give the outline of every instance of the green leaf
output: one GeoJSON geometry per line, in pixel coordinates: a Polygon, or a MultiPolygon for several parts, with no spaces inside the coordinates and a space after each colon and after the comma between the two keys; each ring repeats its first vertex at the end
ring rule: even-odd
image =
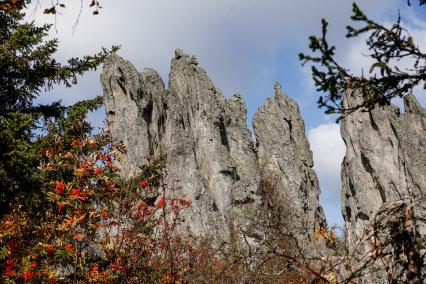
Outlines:
{"type": "Polygon", "coordinates": [[[1,247],[0,252],[0,260],[2,260],[8,258],[10,254],[6,246],[2,246],[4,247],[1,247]]]}

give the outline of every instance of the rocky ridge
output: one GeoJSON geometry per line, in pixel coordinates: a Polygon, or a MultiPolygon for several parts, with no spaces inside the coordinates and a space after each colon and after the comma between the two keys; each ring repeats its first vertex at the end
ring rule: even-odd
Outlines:
{"type": "MultiPolygon", "coordinates": [[[[137,174],[149,156],[167,155],[167,184],[186,196],[194,204],[184,212],[186,223],[194,234],[211,237],[222,242],[229,242],[237,231],[248,232],[253,223],[271,214],[270,208],[280,208],[280,215],[286,213],[293,234],[300,240],[308,240],[312,238],[314,227],[325,226],[325,218],[318,200],[320,190],[313,168],[312,154],[305,133],[304,125],[296,103],[283,93],[279,84],[275,83],[275,98],[269,98],[253,117],[253,128],[256,139],[254,144],[251,133],[247,128],[247,113],[245,103],[238,93],[227,100],[213,84],[194,56],[190,56],[177,49],[172,60],[167,90],[157,72],[148,68],[139,73],[131,63],[115,55],[111,55],[106,61],[101,78],[104,91],[105,105],[111,133],[114,143],[124,143],[127,151],[120,166],[122,174],[127,177],[137,174]]],[[[252,234],[252,241],[259,241],[266,232],[256,228],[256,233],[252,234]]]]}
{"type": "MultiPolygon", "coordinates": [[[[342,166],[342,188],[341,201],[347,236],[346,242],[350,253],[364,257],[357,260],[356,266],[360,267],[365,263],[367,252],[374,250],[375,245],[382,244],[391,237],[395,238],[398,227],[402,226],[403,240],[410,238],[424,240],[426,233],[425,221],[426,207],[425,199],[426,191],[426,111],[421,106],[413,95],[404,97],[404,113],[400,112],[399,108],[393,105],[377,107],[370,111],[358,110],[343,119],[341,125],[341,133],[346,145],[346,153],[342,166]],[[371,231],[371,236],[367,241],[366,236],[371,231]]],[[[363,279],[364,283],[387,283],[388,272],[384,270],[391,269],[395,273],[405,274],[408,267],[392,267],[377,263],[363,279]],[[380,272],[373,272],[374,268],[380,272]]],[[[345,107],[351,107],[357,105],[362,98],[355,93],[344,98],[345,107]]],[[[399,244],[394,244],[389,249],[394,251],[399,245],[403,246],[402,240],[395,240],[399,244]]],[[[399,262],[405,261],[401,252],[397,257],[399,262]]],[[[392,263],[388,257],[386,261],[392,263]]]]}

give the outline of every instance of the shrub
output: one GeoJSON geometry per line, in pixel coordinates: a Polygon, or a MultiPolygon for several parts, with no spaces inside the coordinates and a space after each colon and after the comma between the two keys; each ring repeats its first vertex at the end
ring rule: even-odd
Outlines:
{"type": "Polygon", "coordinates": [[[140,175],[130,180],[125,180],[120,177],[116,165],[119,160],[119,153],[122,149],[111,144],[109,133],[107,129],[96,135],[90,135],[90,126],[83,118],[86,110],[97,106],[99,102],[95,100],[78,104],[69,110],[68,116],[57,121],[46,121],[47,134],[39,140],[39,150],[42,160],[37,170],[45,182],[40,193],[43,204],[43,210],[30,210],[18,203],[13,205],[12,210],[2,217],[0,228],[0,273],[2,281],[9,283],[28,281],[39,282],[65,282],[110,283],[123,281],[127,283],[156,282],[162,279],[177,280],[181,269],[176,263],[184,263],[180,258],[187,257],[185,242],[174,231],[181,220],[178,212],[192,204],[183,197],[177,197],[165,187],[163,180],[165,159],[154,160],[143,168],[140,175]]]}

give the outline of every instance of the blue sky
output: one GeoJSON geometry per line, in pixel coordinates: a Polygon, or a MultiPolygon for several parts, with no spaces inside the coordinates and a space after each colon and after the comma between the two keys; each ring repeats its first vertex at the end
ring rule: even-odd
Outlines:
{"type": "MultiPolygon", "coordinates": [[[[351,12],[352,1],[342,0],[301,0],[297,1],[273,0],[129,0],[112,1],[102,0],[103,8],[98,16],[92,16],[88,7],[89,1],[83,1],[83,10],[75,31],[73,27],[79,13],[80,1],[68,1],[67,6],[57,18],[57,32],[52,30],[51,36],[59,38],[60,44],[57,56],[60,61],[75,56],[81,56],[99,51],[102,46],[121,45],[120,55],[133,62],[137,68],[152,67],[167,81],[170,60],[176,48],[181,48],[187,53],[196,55],[201,66],[205,68],[216,86],[228,97],[238,92],[245,98],[248,109],[250,129],[252,115],[267,97],[273,96],[273,83],[280,80],[285,92],[299,103],[300,108],[314,155],[315,167],[322,190],[321,199],[329,224],[343,224],[340,209],[340,163],[346,150],[339,134],[339,126],[334,123],[335,117],[326,116],[315,106],[318,96],[312,82],[309,67],[301,67],[297,56],[299,52],[308,52],[308,36],[320,33],[320,20],[325,17],[329,22],[329,39],[337,48],[337,58],[356,73],[368,68],[369,60],[361,54],[366,53],[362,39],[347,40],[344,36],[351,12]]],[[[371,18],[384,23],[391,23],[396,19],[399,8],[404,23],[409,29],[421,49],[426,50],[426,8],[420,8],[414,0],[411,7],[406,6],[406,0],[364,1],[356,1],[371,18]]],[[[80,79],[78,85],[69,90],[59,86],[39,99],[45,101],[62,99],[65,104],[71,104],[79,100],[102,95],[98,71],[88,73],[80,79]]],[[[40,23],[55,21],[52,17],[42,15],[42,8],[29,7],[28,17],[40,23]]],[[[90,116],[99,126],[105,114],[101,111],[90,116]]],[[[40,0],[41,5],[51,2],[40,0]]],[[[426,101],[422,99],[423,106],[426,101]]]]}

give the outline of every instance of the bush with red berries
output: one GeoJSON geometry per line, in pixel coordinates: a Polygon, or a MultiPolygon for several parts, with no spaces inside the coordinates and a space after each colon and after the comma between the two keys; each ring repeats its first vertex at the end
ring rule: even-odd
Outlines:
{"type": "Polygon", "coordinates": [[[58,121],[46,121],[46,133],[39,141],[42,161],[37,170],[45,182],[40,196],[44,202],[37,210],[29,210],[19,204],[13,205],[13,210],[0,219],[0,280],[5,283],[31,282],[38,283],[62,283],[73,282],[96,283],[109,283],[124,282],[129,283],[156,282],[162,279],[176,280],[180,277],[184,258],[188,258],[187,245],[174,229],[180,223],[179,212],[192,205],[184,197],[174,196],[172,190],[167,188],[163,180],[165,159],[154,160],[143,168],[139,176],[129,180],[120,177],[117,167],[122,148],[112,145],[107,128],[96,135],[90,135],[90,126],[82,117],[84,108],[77,106],[66,117],[58,121]]]}

